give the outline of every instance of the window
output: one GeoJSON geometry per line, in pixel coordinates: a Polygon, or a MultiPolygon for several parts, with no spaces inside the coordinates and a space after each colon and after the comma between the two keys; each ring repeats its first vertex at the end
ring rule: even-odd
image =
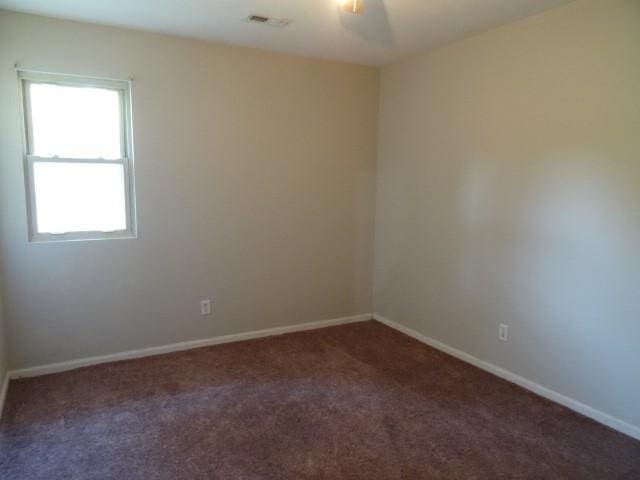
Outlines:
{"type": "Polygon", "coordinates": [[[19,72],[23,95],[25,124],[25,165],[30,237],[31,241],[74,240],[131,237],[135,236],[135,214],[133,188],[133,169],[130,102],[130,82],[30,72],[19,72]]]}

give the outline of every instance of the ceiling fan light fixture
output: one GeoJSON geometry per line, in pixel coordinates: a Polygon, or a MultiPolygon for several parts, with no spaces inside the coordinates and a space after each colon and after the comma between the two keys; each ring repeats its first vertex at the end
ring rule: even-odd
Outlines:
{"type": "Polygon", "coordinates": [[[339,0],[339,4],[341,9],[346,12],[358,15],[364,13],[364,0],[339,0]]]}

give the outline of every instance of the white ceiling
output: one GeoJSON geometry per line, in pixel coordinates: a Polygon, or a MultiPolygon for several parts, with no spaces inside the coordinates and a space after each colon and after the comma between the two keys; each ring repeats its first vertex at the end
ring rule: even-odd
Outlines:
{"type": "Polygon", "coordinates": [[[57,0],[0,0],[0,8],[17,11],[173,34],[288,53],[373,65],[382,65],[420,51],[440,45],[567,3],[573,0],[365,0],[365,13],[361,17],[340,11],[337,0],[57,0]],[[245,17],[252,13],[293,19],[293,23],[284,29],[244,22],[245,17]]]}

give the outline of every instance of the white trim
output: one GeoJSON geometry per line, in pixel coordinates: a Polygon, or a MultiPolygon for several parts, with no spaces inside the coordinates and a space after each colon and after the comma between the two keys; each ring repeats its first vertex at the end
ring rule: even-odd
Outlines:
{"type": "Polygon", "coordinates": [[[640,440],[640,426],[633,425],[557,392],[479,358],[450,346],[435,339],[422,334],[412,329],[374,313],[373,319],[432,347],[515,384],[590,418],[613,429],[640,440]]]}
{"type": "Polygon", "coordinates": [[[132,78],[122,79],[102,77],[98,77],[91,75],[68,74],[57,72],[49,72],[24,69],[17,67],[16,71],[20,79],[41,83],[46,83],[64,85],[74,85],[99,88],[120,89],[128,88],[132,81],[132,78]]]}
{"type": "Polygon", "coordinates": [[[6,398],[7,393],[10,379],[10,375],[9,372],[7,372],[4,379],[0,392],[0,420],[2,417],[2,415],[6,398]]]}
{"type": "Polygon", "coordinates": [[[12,379],[37,376],[61,372],[78,368],[105,363],[138,358],[180,351],[221,344],[296,332],[316,329],[371,320],[373,314],[362,314],[358,315],[278,327],[221,336],[140,349],[99,356],[90,357],[10,371],[7,377],[12,379]]]}
{"type": "Polygon", "coordinates": [[[16,68],[20,87],[21,108],[24,144],[24,166],[29,240],[31,243],[130,238],[137,238],[137,232],[133,151],[132,103],[131,80],[121,80],[31,71],[16,68]],[[30,103],[31,99],[29,85],[40,83],[80,87],[92,87],[112,90],[118,93],[120,105],[121,140],[120,158],[115,159],[42,157],[33,155],[33,134],[30,103]],[[86,164],[84,163],[116,164],[122,166],[123,174],[126,217],[126,229],[110,232],[101,231],[48,233],[38,231],[34,178],[34,170],[33,166],[35,162],[69,163],[86,164]]]}

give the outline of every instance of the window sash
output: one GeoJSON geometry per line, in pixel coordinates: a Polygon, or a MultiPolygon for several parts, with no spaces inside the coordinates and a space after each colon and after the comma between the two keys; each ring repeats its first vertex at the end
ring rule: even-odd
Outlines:
{"type": "Polygon", "coordinates": [[[21,74],[24,108],[26,153],[29,155],[34,155],[33,128],[30,87],[33,84],[47,84],[80,88],[99,88],[118,92],[120,113],[120,157],[126,157],[129,155],[131,138],[130,138],[128,125],[130,125],[129,113],[127,96],[128,84],[120,84],[124,82],[110,81],[106,84],[98,79],[89,79],[85,83],[75,77],[62,76],[62,78],[56,78],[57,76],[38,74],[35,76],[32,74],[21,74]]]}
{"type": "Polygon", "coordinates": [[[103,159],[87,159],[52,157],[42,157],[26,155],[25,159],[28,199],[28,217],[32,241],[76,240],[110,238],[120,238],[134,236],[134,218],[135,212],[132,207],[132,187],[131,183],[132,171],[132,163],[129,158],[113,160],[103,159]],[[123,169],[125,203],[126,229],[110,231],[78,231],[55,233],[39,232],[37,223],[34,163],[84,164],[97,164],[122,165],[123,169]]]}
{"type": "Polygon", "coordinates": [[[18,70],[18,76],[21,84],[24,128],[24,165],[27,196],[27,212],[30,241],[35,242],[86,240],[116,238],[134,238],[136,234],[136,217],[134,187],[133,153],[130,99],[130,81],[93,78],[71,75],[64,75],[18,70]],[[114,90],[119,93],[121,122],[121,159],[88,158],[41,157],[33,155],[31,114],[29,88],[29,83],[42,83],[90,88],[100,88],[114,90]],[[40,162],[75,164],[101,164],[122,165],[123,169],[125,200],[126,229],[115,231],[79,231],[59,233],[38,233],[35,195],[34,164],[40,162]]]}

